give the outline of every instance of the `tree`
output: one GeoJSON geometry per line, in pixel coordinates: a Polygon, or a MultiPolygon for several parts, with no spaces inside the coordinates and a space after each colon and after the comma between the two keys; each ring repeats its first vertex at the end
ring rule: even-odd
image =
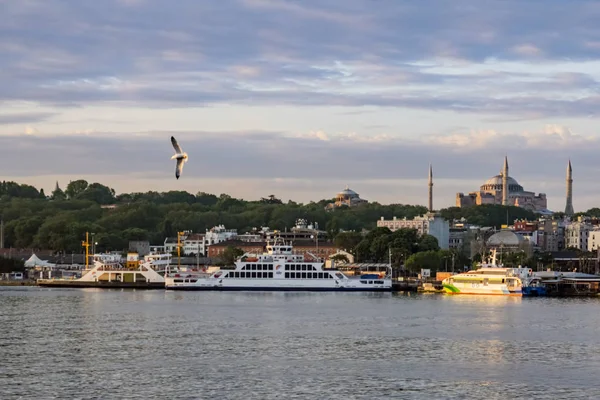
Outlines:
{"type": "Polygon", "coordinates": [[[439,271],[441,264],[441,259],[439,251],[426,251],[413,254],[406,260],[405,267],[409,270],[413,272],[420,272],[421,269],[429,269],[433,272],[439,271]]]}
{"type": "Polygon", "coordinates": [[[240,257],[244,254],[244,251],[238,248],[231,246],[227,246],[227,247],[219,257],[219,261],[223,264],[221,265],[229,266],[234,265],[234,262],[240,257]]]}
{"type": "Polygon", "coordinates": [[[337,253],[339,254],[334,254],[334,255],[330,257],[330,259],[337,263],[348,263],[350,262],[348,258],[345,254],[337,253]]]}
{"type": "Polygon", "coordinates": [[[351,231],[353,232],[341,232],[337,234],[334,240],[335,245],[339,248],[344,250],[356,256],[356,248],[363,239],[363,237],[360,233],[351,231]]]}
{"type": "Polygon", "coordinates": [[[418,251],[429,251],[431,250],[436,251],[440,249],[437,238],[431,235],[427,234],[423,234],[419,239],[418,244],[418,251]]]}
{"type": "MultiPolygon", "coordinates": [[[[99,204],[113,204],[115,201],[115,190],[99,183],[92,183],[80,192],[73,196],[68,196],[71,198],[76,198],[80,199],[93,201],[99,204]]],[[[78,191],[78,188],[73,189],[78,191]]],[[[67,187],[67,192],[69,189],[67,187]]]]}
{"type": "Polygon", "coordinates": [[[69,182],[65,191],[67,198],[72,199],[76,198],[79,194],[83,193],[88,186],[88,182],[85,180],[81,179],[69,182]]]}

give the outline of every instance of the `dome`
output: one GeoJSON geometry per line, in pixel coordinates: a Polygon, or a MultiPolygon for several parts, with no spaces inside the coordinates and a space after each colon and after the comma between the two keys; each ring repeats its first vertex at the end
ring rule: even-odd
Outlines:
{"type": "Polygon", "coordinates": [[[346,188],[342,191],[338,193],[338,197],[339,196],[358,197],[358,194],[354,191],[348,188],[350,187],[346,186],[346,188]]]}
{"type": "Polygon", "coordinates": [[[496,247],[503,246],[519,246],[524,240],[522,236],[513,232],[509,230],[503,230],[496,233],[491,236],[487,241],[487,245],[496,247]]]}
{"type": "MultiPolygon", "coordinates": [[[[502,185],[502,175],[501,174],[497,175],[496,175],[489,179],[483,184],[485,185],[502,185]]],[[[513,178],[509,176],[508,181],[509,187],[512,185],[519,185],[517,181],[513,178]]]]}
{"type": "MultiPolygon", "coordinates": [[[[481,191],[501,191],[503,182],[502,175],[498,174],[487,180],[480,188],[481,191]]],[[[524,191],[522,186],[513,178],[509,176],[507,180],[508,182],[508,192],[520,192],[524,191]]]]}

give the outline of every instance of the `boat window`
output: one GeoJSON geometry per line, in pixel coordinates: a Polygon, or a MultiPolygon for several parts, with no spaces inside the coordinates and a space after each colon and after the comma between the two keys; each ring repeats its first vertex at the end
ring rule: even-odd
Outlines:
{"type": "Polygon", "coordinates": [[[317,270],[314,266],[310,266],[314,272],[315,271],[317,270]]]}
{"type": "Polygon", "coordinates": [[[287,280],[290,276],[290,273],[289,272],[285,272],[284,276],[287,280]]]}
{"type": "Polygon", "coordinates": [[[382,284],[385,282],[381,281],[374,281],[374,284],[382,284]]]}
{"type": "Polygon", "coordinates": [[[268,264],[270,270],[273,270],[273,264],[268,264]]]}
{"type": "Polygon", "coordinates": [[[251,272],[251,276],[252,278],[256,278],[256,272],[251,272]]]}
{"type": "Polygon", "coordinates": [[[268,272],[268,278],[273,278],[273,272],[268,272]]]}
{"type": "Polygon", "coordinates": [[[323,279],[323,273],[319,272],[318,274],[318,278],[321,279],[323,279]]]}
{"type": "Polygon", "coordinates": [[[301,273],[301,278],[304,279],[308,278],[306,277],[306,273],[304,272],[301,273]]]}
{"type": "Polygon", "coordinates": [[[367,284],[367,281],[361,280],[360,279],[360,283],[363,284],[367,284]]]}

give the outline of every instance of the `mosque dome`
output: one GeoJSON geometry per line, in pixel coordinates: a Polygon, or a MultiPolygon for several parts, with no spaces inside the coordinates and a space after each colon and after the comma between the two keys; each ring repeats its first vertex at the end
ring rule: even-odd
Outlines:
{"type": "MultiPolygon", "coordinates": [[[[480,187],[481,191],[501,191],[503,183],[502,175],[499,174],[494,176],[489,179],[480,187]]],[[[520,192],[524,191],[523,187],[512,177],[508,176],[508,192],[520,192]]]]}
{"type": "Polygon", "coordinates": [[[337,197],[340,198],[348,198],[346,199],[353,198],[357,198],[360,196],[356,192],[348,188],[350,187],[346,186],[346,188],[342,191],[337,194],[337,197]]]}
{"type": "Polygon", "coordinates": [[[507,246],[518,246],[525,240],[522,236],[513,232],[509,230],[503,230],[496,233],[491,236],[487,241],[487,245],[492,247],[507,246]]]}

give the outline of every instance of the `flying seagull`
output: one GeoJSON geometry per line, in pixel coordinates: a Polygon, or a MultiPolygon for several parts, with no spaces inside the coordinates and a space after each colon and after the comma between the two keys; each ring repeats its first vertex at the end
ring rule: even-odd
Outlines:
{"type": "Polygon", "coordinates": [[[172,135],[171,138],[171,142],[176,152],[177,153],[170,158],[172,159],[176,159],[177,161],[176,167],[176,171],[175,175],[178,180],[180,176],[183,168],[183,164],[188,161],[188,157],[187,153],[183,152],[180,146],[176,140],[172,135]]]}

